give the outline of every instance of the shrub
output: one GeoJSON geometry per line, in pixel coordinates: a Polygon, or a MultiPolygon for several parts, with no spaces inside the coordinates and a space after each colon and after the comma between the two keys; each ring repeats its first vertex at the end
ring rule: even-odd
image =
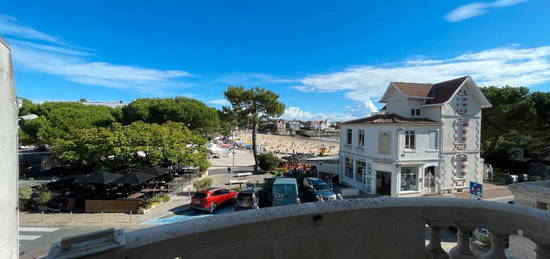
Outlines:
{"type": "Polygon", "coordinates": [[[19,203],[20,209],[24,209],[29,202],[32,196],[33,191],[31,187],[23,186],[25,187],[20,187],[19,192],[19,203]]]}
{"type": "Polygon", "coordinates": [[[276,169],[280,161],[280,159],[272,153],[266,153],[258,155],[259,166],[262,170],[266,171],[270,171],[276,169]]]}
{"type": "Polygon", "coordinates": [[[284,171],[280,169],[275,169],[277,170],[272,171],[272,174],[275,176],[283,176],[285,172],[284,171]]]}
{"type": "Polygon", "coordinates": [[[29,200],[31,197],[33,192],[31,187],[25,186],[24,187],[20,187],[19,192],[19,199],[22,200],[29,200]]]}
{"type": "Polygon", "coordinates": [[[213,185],[213,179],[209,177],[205,177],[194,181],[193,183],[193,187],[194,187],[196,191],[202,190],[202,189],[210,187],[213,185]]]}
{"type": "Polygon", "coordinates": [[[40,193],[38,197],[37,203],[40,205],[47,205],[52,199],[52,193],[49,191],[46,190],[41,192],[40,193]]]}
{"type": "Polygon", "coordinates": [[[163,193],[161,194],[157,194],[153,196],[150,200],[150,203],[165,203],[169,201],[170,200],[170,196],[167,194],[163,193]]]}

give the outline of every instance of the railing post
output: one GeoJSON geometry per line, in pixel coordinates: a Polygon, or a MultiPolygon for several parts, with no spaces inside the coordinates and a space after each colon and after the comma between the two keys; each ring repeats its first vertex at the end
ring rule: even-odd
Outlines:
{"type": "Polygon", "coordinates": [[[430,242],[426,247],[426,259],[445,259],[449,258],[449,255],[445,252],[441,246],[441,231],[442,227],[437,225],[430,225],[431,230],[430,233],[430,242]]]}
{"type": "Polygon", "coordinates": [[[470,240],[472,233],[473,227],[467,226],[457,226],[458,231],[457,234],[457,245],[450,250],[449,255],[451,259],[474,259],[475,257],[470,247],[470,240]]]}
{"type": "Polygon", "coordinates": [[[506,237],[509,235],[500,233],[490,232],[491,242],[491,250],[483,255],[481,259],[493,259],[491,258],[500,259],[504,259],[508,258],[505,253],[506,243],[506,237]]]}

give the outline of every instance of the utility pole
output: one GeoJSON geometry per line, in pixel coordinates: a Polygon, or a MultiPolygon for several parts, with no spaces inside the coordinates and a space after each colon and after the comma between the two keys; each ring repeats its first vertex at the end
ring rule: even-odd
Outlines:
{"type": "Polygon", "coordinates": [[[318,127],[318,153],[316,154],[320,155],[320,150],[321,146],[320,139],[321,123],[321,118],[323,117],[319,116],[318,127]]]}
{"type": "Polygon", "coordinates": [[[232,171],[234,171],[235,163],[235,138],[234,133],[235,129],[232,129],[231,133],[232,141],[231,140],[232,146],[231,148],[232,152],[232,167],[228,167],[228,171],[229,177],[228,185],[231,186],[232,171]]]}

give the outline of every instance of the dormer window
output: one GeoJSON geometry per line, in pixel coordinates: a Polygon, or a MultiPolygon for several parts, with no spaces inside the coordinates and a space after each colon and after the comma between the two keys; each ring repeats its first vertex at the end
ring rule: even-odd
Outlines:
{"type": "Polygon", "coordinates": [[[421,109],[417,109],[413,108],[412,110],[411,108],[411,116],[420,116],[421,114],[421,109]]]}

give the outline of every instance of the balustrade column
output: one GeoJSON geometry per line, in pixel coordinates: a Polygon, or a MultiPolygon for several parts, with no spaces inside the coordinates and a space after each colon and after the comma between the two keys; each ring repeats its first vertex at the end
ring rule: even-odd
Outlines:
{"type": "Polygon", "coordinates": [[[506,238],[509,234],[506,234],[490,232],[491,240],[491,250],[482,256],[482,259],[490,259],[494,258],[499,259],[504,259],[508,258],[505,254],[506,242],[506,238]]]}
{"type": "Polygon", "coordinates": [[[451,249],[449,255],[451,259],[476,259],[470,247],[470,240],[472,233],[473,227],[461,226],[457,226],[458,231],[457,236],[457,245],[451,249]]]}
{"type": "Polygon", "coordinates": [[[445,252],[441,246],[441,231],[442,227],[440,226],[431,225],[430,242],[426,248],[426,258],[429,259],[448,259],[449,255],[445,252]]]}

